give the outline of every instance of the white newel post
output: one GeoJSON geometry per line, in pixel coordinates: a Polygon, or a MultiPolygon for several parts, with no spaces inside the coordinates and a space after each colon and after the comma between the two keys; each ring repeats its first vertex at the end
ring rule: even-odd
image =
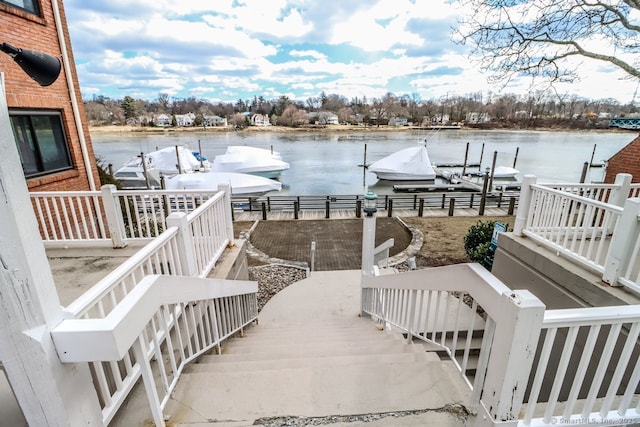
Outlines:
{"type": "Polygon", "coordinates": [[[527,222],[531,204],[532,194],[531,184],[532,185],[536,184],[537,178],[533,175],[524,175],[523,177],[516,215],[516,218],[514,224],[514,229],[513,233],[518,236],[522,236],[527,222]]]}
{"type": "Polygon", "coordinates": [[[632,179],[632,175],[625,173],[621,173],[616,175],[614,184],[618,187],[614,190],[608,203],[613,204],[620,207],[623,207],[630,193],[630,186],[632,179]]]}
{"type": "Polygon", "coordinates": [[[232,211],[233,208],[231,200],[231,189],[230,185],[219,185],[218,190],[224,192],[224,206],[225,218],[224,218],[227,237],[229,240],[230,244],[233,244],[234,240],[233,218],[232,211]]]}
{"type": "Polygon", "coordinates": [[[32,426],[97,426],[103,424],[100,408],[87,363],[65,364],[60,362],[49,332],[63,320],[62,309],[29,196],[8,113],[3,76],[0,72],[0,225],[0,330],[0,359],[28,424],[32,426]]]}
{"type": "Polygon", "coordinates": [[[360,297],[361,315],[364,315],[363,286],[366,279],[375,276],[374,263],[375,240],[376,222],[375,211],[367,213],[363,220],[362,254],[361,263],[361,274],[360,297]]]}
{"type": "Polygon", "coordinates": [[[602,281],[612,286],[618,286],[618,279],[622,273],[626,270],[629,264],[633,249],[640,234],[640,224],[638,218],[640,211],[640,198],[632,198],[625,201],[622,215],[614,231],[605,262],[602,281]]]}
{"type": "Polygon", "coordinates": [[[194,249],[194,242],[188,222],[188,215],[183,212],[174,212],[168,216],[166,221],[168,227],[176,227],[179,229],[177,237],[177,243],[180,260],[182,267],[182,273],[186,276],[198,276],[196,261],[196,255],[194,249]]]}
{"type": "Polygon", "coordinates": [[[112,243],[113,248],[123,248],[127,246],[125,229],[123,217],[119,199],[115,192],[117,190],[116,185],[108,184],[101,187],[101,192],[104,209],[107,220],[107,224],[112,243]]]}
{"type": "Polygon", "coordinates": [[[517,420],[522,405],[530,371],[533,363],[544,315],[545,306],[540,300],[527,290],[517,290],[500,295],[502,309],[495,316],[495,331],[486,373],[484,386],[482,390],[482,404],[477,419],[478,425],[492,425],[491,422],[517,420]]]}

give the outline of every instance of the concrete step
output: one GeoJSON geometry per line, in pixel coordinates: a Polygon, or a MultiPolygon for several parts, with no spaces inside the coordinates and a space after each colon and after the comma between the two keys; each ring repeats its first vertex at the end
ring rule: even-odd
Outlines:
{"type": "Polygon", "coordinates": [[[402,343],[407,344],[407,342],[400,334],[393,334],[379,333],[372,335],[345,334],[333,336],[325,335],[320,336],[297,334],[290,336],[285,335],[277,337],[255,337],[252,335],[247,335],[242,338],[236,338],[222,343],[223,353],[259,350],[264,351],[272,347],[291,346],[306,346],[304,345],[323,346],[341,345],[348,346],[365,346],[369,343],[377,344],[384,343],[397,344],[402,343]]]}
{"type": "Polygon", "coordinates": [[[374,367],[380,363],[440,362],[440,358],[435,353],[412,353],[374,354],[352,355],[340,355],[320,357],[268,359],[258,360],[238,360],[234,357],[226,357],[208,356],[197,363],[186,366],[184,373],[211,372],[247,371],[270,370],[338,365],[343,366],[370,365],[374,367]]]}
{"type": "Polygon", "coordinates": [[[246,348],[235,349],[223,348],[223,353],[220,355],[205,355],[201,357],[201,360],[206,362],[208,358],[214,357],[241,360],[269,360],[283,358],[297,358],[320,357],[352,355],[383,354],[416,353],[427,353],[415,346],[385,341],[377,343],[370,343],[366,345],[350,344],[315,344],[317,343],[282,345],[284,344],[266,346],[256,349],[246,348]]]}
{"type": "Polygon", "coordinates": [[[244,332],[243,336],[237,337],[229,342],[240,343],[246,342],[259,343],[278,342],[323,341],[339,339],[342,340],[370,340],[393,339],[402,339],[402,335],[374,329],[352,329],[348,330],[338,329],[327,329],[322,331],[316,332],[306,330],[268,331],[269,332],[261,331],[259,327],[244,332]]]}
{"type": "Polygon", "coordinates": [[[469,393],[458,379],[458,374],[450,363],[436,362],[409,362],[404,361],[372,364],[342,366],[338,364],[270,370],[217,372],[200,372],[185,374],[173,394],[166,411],[184,423],[210,419],[242,421],[274,416],[323,416],[333,414],[361,414],[442,407],[452,401],[464,401],[469,393]],[[188,402],[188,405],[177,405],[176,402],[188,402]]]}
{"type": "Polygon", "coordinates": [[[387,332],[377,328],[372,324],[367,327],[363,327],[359,325],[356,327],[350,327],[334,326],[317,329],[300,327],[274,328],[265,329],[259,326],[244,330],[244,336],[250,336],[254,339],[270,338],[277,339],[281,337],[290,337],[306,339],[310,337],[324,337],[347,336],[378,336],[387,332]]]}

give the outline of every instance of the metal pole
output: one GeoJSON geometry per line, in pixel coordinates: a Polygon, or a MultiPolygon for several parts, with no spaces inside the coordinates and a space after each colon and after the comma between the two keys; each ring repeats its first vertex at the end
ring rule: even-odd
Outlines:
{"type": "Polygon", "coordinates": [[[516,168],[516,163],[518,158],[519,148],[518,146],[516,149],[516,151],[513,164],[513,168],[516,168]]]}
{"type": "Polygon", "coordinates": [[[485,145],[483,142],[480,155],[479,166],[478,165],[480,171],[481,169],[482,164],[484,149],[485,145]]]}
{"type": "Polygon", "coordinates": [[[201,146],[201,142],[202,141],[198,140],[198,145],[200,161],[200,168],[201,170],[204,169],[204,163],[202,150],[201,146]]]}

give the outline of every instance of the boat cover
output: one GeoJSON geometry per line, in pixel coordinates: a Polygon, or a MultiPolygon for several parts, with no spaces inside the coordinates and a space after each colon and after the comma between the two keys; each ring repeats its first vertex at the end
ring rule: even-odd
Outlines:
{"type": "Polygon", "coordinates": [[[216,156],[213,162],[212,170],[218,172],[260,173],[271,172],[277,172],[289,169],[290,165],[283,161],[279,153],[264,149],[255,147],[241,146],[229,146],[226,153],[221,155],[216,156]]]}
{"type": "Polygon", "coordinates": [[[219,185],[230,185],[232,195],[263,194],[272,191],[280,191],[282,187],[281,183],[274,180],[253,175],[237,173],[223,172],[211,172],[181,174],[177,175],[166,180],[166,189],[214,190],[217,191],[219,185]]]}
{"type": "Polygon", "coordinates": [[[377,174],[379,178],[388,177],[403,177],[402,179],[430,180],[435,179],[436,175],[429,158],[425,145],[420,145],[401,150],[372,163],[368,168],[368,170],[377,174]]]}
{"type": "MultiPolygon", "coordinates": [[[[145,154],[148,169],[153,169],[165,175],[174,175],[178,173],[178,160],[179,158],[182,173],[190,173],[200,169],[200,163],[189,148],[182,146],[172,146],[145,154]]],[[[141,161],[140,157],[134,157],[126,165],[126,167],[132,167],[141,166],[141,161]]]]}

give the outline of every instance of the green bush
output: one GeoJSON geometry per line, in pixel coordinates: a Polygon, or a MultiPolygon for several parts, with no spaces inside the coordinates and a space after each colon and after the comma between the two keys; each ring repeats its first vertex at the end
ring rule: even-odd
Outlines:
{"type": "Polygon", "coordinates": [[[464,239],[464,247],[465,251],[472,262],[477,262],[482,263],[487,255],[487,252],[491,244],[491,240],[494,228],[495,221],[478,221],[478,223],[470,227],[464,239]]]}

